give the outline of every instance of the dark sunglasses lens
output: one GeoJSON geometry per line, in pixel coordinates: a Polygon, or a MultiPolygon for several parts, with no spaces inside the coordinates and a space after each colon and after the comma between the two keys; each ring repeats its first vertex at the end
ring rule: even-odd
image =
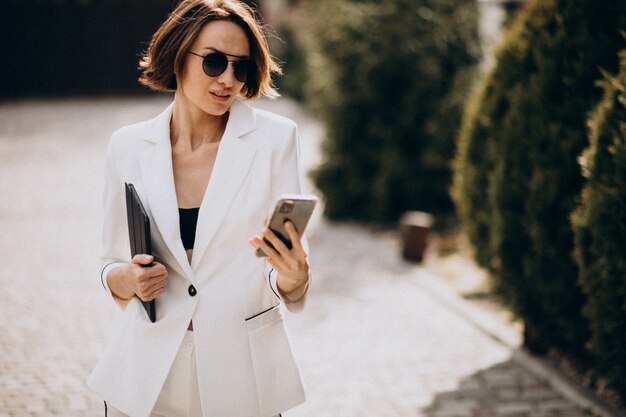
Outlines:
{"type": "Polygon", "coordinates": [[[236,61],[233,63],[233,67],[236,79],[241,82],[245,82],[252,77],[256,68],[253,60],[245,59],[243,60],[236,61]]]}
{"type": "Polygon", "coordinates": [[[205,56],[203,63],[203,69],[205,73],[209,76],[214,77],[218,76],[224,72],[228,65],[228,61],[225,55],[217,53],[212,53],[205,56]]]}

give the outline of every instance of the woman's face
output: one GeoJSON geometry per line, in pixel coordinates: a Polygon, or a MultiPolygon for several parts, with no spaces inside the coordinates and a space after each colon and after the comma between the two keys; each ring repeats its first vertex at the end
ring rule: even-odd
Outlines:
{"type": "MultiPolygon", "coordinates": [[[[232,61],[223,73],[214,77],[207,76],[203,70],[203,58],[187,53],[185,59],[184,67],[182,75],[178,80],[177,92],[189,106],[195,107],[210,115],[219,116],[225,114],[244,86],[244,82],[238,81],[235,76],[232,61]]],[[[190,52],[203,56],[216,51],[229,55],[228,60],[236,60],[231,56],[244,57],[249,57],[249,43],[244,30],[233,22],[222,20],[206,23],[189,49],[190,52]]]]}

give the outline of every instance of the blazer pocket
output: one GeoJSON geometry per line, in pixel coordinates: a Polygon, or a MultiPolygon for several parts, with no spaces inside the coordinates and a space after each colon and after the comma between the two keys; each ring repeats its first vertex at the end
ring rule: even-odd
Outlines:
{"type": "Polygon", "coordinates": [[[245,319],[247,328],[248,329],[260,327],[274,320],[281,318],[280,314],[276,315],[275,312],[279,311],[280,303],[253,315],[245,319]]]}
{"type": "Polygon", "coordinates": [[[246,323],[255,378],[259,405],[261,415],[276,415],[304,401],[304,392],[299,372],[288,340],[279,306],[274,307],[248,319],[246,323]]]}

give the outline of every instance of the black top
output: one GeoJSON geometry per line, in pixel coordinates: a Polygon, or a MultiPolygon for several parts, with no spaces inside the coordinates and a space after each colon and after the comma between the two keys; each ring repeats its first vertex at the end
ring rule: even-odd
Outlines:
{"type": "Polygon", "coordinates": [[[193,249],[196,232],[197,218],[198,218],[199,208],[179,208],[179,220],[181,237],[183,245],[186,250],[193,249]]]}

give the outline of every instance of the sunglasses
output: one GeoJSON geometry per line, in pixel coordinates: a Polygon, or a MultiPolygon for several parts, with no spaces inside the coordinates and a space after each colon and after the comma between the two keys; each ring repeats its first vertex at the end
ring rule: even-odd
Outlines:
{"type": "Polygon", "coordinates": [[[252,59],[246,58],[233,59],[229,60],[228,57],[235,57],[237,56],[227,54],[220,52],[212,52],[204,56],[188,51],[188,53],[199,57],[203,58],[203,70],[205,74],[211,77],[216,77],[222,74],[227,69],[229,61],[233,63],[233,67],[235,78],[240,82],[245,82],[255,74],[256,70],[256,64],[252,59]]]}

